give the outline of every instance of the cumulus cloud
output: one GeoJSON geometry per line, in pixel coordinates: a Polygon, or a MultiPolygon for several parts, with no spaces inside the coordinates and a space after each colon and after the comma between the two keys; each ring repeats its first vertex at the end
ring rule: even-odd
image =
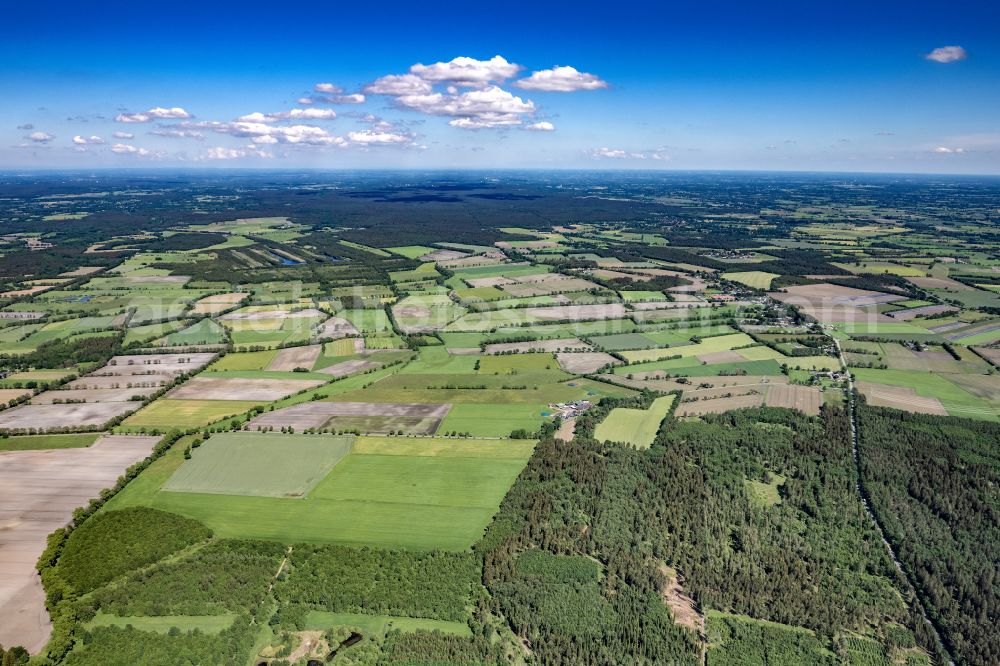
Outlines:
{"type": "Polygon", "coordinates": [[[458,57],[448,62],[440,62],[429,65],[415,64],[410,69],[410,73],[426,81],[433,83],[449,83],[457,86],[472,87],[484,87],[493,82],[502,82],[514,76],[523,68],[519,65],[509,62],[499,54],[489,60],[483,61],[468,57],[458,57]]]}
{"type": "Polygon", "coordinates": [[[412,143],[413,139],[411,135],[384,131],[368,130],[362,131],[354,131],[348,132],[347,137],[350,142],[357,144],[371,146],[391,146],[408,145],[412,143]]]}
{"type": "Polygon", "coordinates": [[[75,145],[100,145],[106,143],[102,137],[94,135],[88,137],[79,135],[75,135],[72,140],[75,145]]]}
{"type": "Polygon", "coordinates": [[[55,136],[47,132],[41,131],[35,131],[25,136],[25,138],[33,142],[38,143],[47,143],[53,140],[55,136]]]}
{"type": "Polygon", "coordinates": [[[938,146],[933,148],[932,152],[939,154],[961,154],[966,152],[964,148],[955,148],[944,146],[938,146]]]}
{"type": "Polygon", "coordinates": [[[155,107],[143,112],[118,114],[115,118],[116,122],[129,123],[144,123],[159,119],[187,119],[193,117],[186,110],[180,107],[165,108],[161,107],[155,107]]]}
{"type": "Polygon", "coordinates": [[[211,161],[238,159],[250,157],[267,158],[273,157],[273,155],[252,145],[241,148],[213,147],[206,150],[199,158],[205,160],[213,160],[211,161]]]}
{"type": "Polygon", "coordinates": [[[411,95],[421,95],[430,94],[433,89],[432,84],[418,76],[411,74],[387,75],[377,79],[364,88],[364,92],[371,94],[380,94],[396,96],[411,95]]]}
{"type": "Polygon", "coordinates": [[[201,140],[205,137],[202,132],[196,130],[173,128],[162,128],[156,130],[150,131],[149,134],[167,138],[189,138],[201,140]]]}
{"type": "Polygon", "coordinates": [[[550,132],[555,130],[555,126],[551,122],[545,121],[542,121],[527,125],[523,128],[526,130],[533,131],[550,132]]]}
{"type": "Polygon", "coordinates": [[[238,120],[233,122],[205,121],[179,123],[170,128],[188,130],[202,130],[249,139],[255,144],[268,144],[281,143],[323,146],[328,145],[344,145],[344,139],[334,136],[322,128],[311,125],[302,125],[280,126],[254,120],[238,120]]]}
{"type": "Polygon", "coordinates": [[[534,102],[524,100],[496,86],[491,86],[480,90],[473,90],[455,95],[436,93],[416,95],[403,95],[396,98],[396,105],[430,115],[449,116],[453,118],[448,124],[457,127],[471,129],[506,127],[520,125],[523,121],[523,116],[536,113],[534,102]]]}
{"type": "Polygon", "coordinates": [[[113,137],[120,139],[134,139],[134,134],[129,132],[117,131],[113,133],[113,137]]]}
{"type": "Polygon", "coordinates": [[[946,46],[933,49],[930,53],[926,54],[925,59],[946,64],[964,60],[966,59],[968,55],[965,49],[960,46],[946,46]]]}
{"type": "Polygon", "coordinates": [[[115,143],[111,149],[113,153],[120,154],[127,154],[141,156],[147,156],[152,155],[152,152],[145,148],[119,143],[115,143]]]}
{"type": "Polygon", "coordinates": [[[331,109],[307,108],[305,109],[293,109],[290,111],[267,113],[255,112],[239,117],[236,122],[268,123],[279,120],[297,119],[298,120],[334,120],[338,115],[331,109]]]}
{"type": "Polygon", "coordinates": [[[551,69],[536,71],[529,76],[514,83],[516,87],[527,90],[554,92],[568,92],[608,88],[608,83],[595,75],[579,71],[571,66],[556,66],[551,69]]]}
{"type": "Polygon", "coordinates": [[[314,87],[314,91],[320,93],[334,94],[338,94],[343,92],[343,88],[342,88],[331,83],[317,83],[314,87]]]}

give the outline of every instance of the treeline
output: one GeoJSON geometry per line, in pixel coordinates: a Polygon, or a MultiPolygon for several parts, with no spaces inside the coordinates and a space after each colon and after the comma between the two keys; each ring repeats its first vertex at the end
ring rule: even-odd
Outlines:
{"type": "Polygon", "coordinates": [[[223,540],[214,542],[183,559],[164,562],[150,569],[138,571],[120,584],[97,590],[92,597],[94,607],[107,613],[119,615],[210,615],[228,612],[242,612],[256,607],[264,596],[269,582],[276,573],[286,548],[279,543],[223,540]]]}
{"type": "Polygon", "coordinates": [[[996,499],[1000,481],[1000,423],[911,413],[861,404],[858,408],[861,465],[864,487],[875,511],[908,574],[915,583],[935,624],[940,628],[958,663],[979,666],[1000,663],[1000,537],[1000,504],[996,499]]]}
{"type": "Polygon", "coordinates": [[[275,598],[286,604],[298,604],[319,610],[409,616],[461,621],[467,617],[466,609],[474,581],[479,575],[477,559],[465,553],[390,551],[365,548],[358,549],[332,545],[301,545],[294,548],[287,570],[275,588],[275,598]]]}
{"type": "Polygon", "coordinates": [[[75,340],[59,339],[43,343],[31,353],[18,356],[8,356],[0,355],[0,365],[5,367],[42,368],[57,368],[72,367],[81,363],[103,363],[112,357],[118,349],[122,334],[109,336],[106,335],[82,338],[75,340]]]}
{"type": "Polygon", "coordinates": [[[195,520],[151,508],[134,507],[100,514],[92,518],[71,533],[58,562],[57,573],[78,593],[88,592],[129,571],[157,561],[188,546],[211,537],[212,531],[195,520]]]}

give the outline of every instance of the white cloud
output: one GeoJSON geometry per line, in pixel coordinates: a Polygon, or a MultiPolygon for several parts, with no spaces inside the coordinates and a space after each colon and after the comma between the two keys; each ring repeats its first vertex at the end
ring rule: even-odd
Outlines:
{"type": "Polygon", "coordinates": [[[458,57],[448,62],[440,62],[429,65],[415,64],[410,68],[410,72],[424,80],[434,83],[450,83],[456,85],[468,87],[484,87],[493,82],[501,82],[516,75],[523,68],[519,65],[509,62],[501,56],[497,55],[489,60],[483,61],[468,57],[458,57]]]}
{"type": "Polygon", "coordinates": [[[557,66],[551,69],[536,71],[529,77],[517,81],[513,84],[521,89],[554,92],[568,92],[608,88],[608,83],[593,74],[581,72],[570,66],[557,66]]]}
{"type": "Polygon", "coordinates": [[[401,75],[388,75],[379,78],[364,88],[364,92],[371,94],[381,94],[397,96],[408,95],[419,95],[430,94],[433,89],[432,84],[413,74],[405,74],[401,75]]]}
{"type": "Polygon", "coordinates": [[[967,59],[968,54],[962,46],[944,46],[933,50],[925,56],[926,59],[940,63],[951,63],[967,59]]]}
{"type": "Polygon", "coordinates": [[[527,125],[524,128],[525,130],[534,131],[550,132],[555,130],[555,126],[551,122],[545,121],[541,121],[539,122],[527,125]]]}
{"type": "Polygon", "coordinates": [[[211,121],[180,123],[172,127],[181,129],[196,130],[205,130],[238,137],[251,139],[254,143],[263,144],[281,143],[311,145],[341,145],[345,143],[343,139],[332,135],[321,127],[309,125],[278,126],[256,121],[238,120],[230,123],[211,121]]]}
{"type": "Polygon", "coordinates": [[[111,148],[112,152],[119,154],[130,154],[140,156],[147,156],[152,155],[152,152],[147,149],[126,144],[116,143],[111,148]]]}
{"type": "Polygon", "coordinates": [[[244,148],[239,148],[213,147],[206,150],[199,158],[203,160],[225,160],[238,159],[250,157],[267,158],[273,157],[273,154],[251,145],[244,148]]]}
{"type": "Polygon", "coordinates": [[[94,135],[87,137],[85,136],[75,135],[72,140],[75,145],[100,145],[106,143],[102,137],[94,135]]]}
{"type": "Polygon", "coordinates": [[[36,131],[29,134],[24,137],[29,140],[36,143],[47,143],[53,140],[55,136],[47,132],[41,131],[36,131]]]}
{"type": "Polygon", "coordinates": [[[321,93],[334,94],[338,94],[343,92],[342,88],[331,83],[317,83],[314,87],[315,92],[321,93]]]}
{"type": "Polygon", "coordinates": [[[197,130],[170,128],[163,128],[155,130],[149,132],[149,134],[168,138],[191,138],[199,140],[203,139],[204,137],[203,133],[197,130]]]}
{"type": "Polygon", "coordinates": [[[535,113],[534,102],[524,100],[496,86],[492,86],[481,90],[473,90],[457,95],[447,95],[440,93],[435,93],[420,95],[405,95],[397,97],[397,104],[403,107],[431,115],[450,116],[454,118],[449,124],[456,127],[471,129],[490,128],[521,125],[523,121],[522,116],[535,113]]]}
{"type": "Polygon", "coordinates": [[[261,112],[254,112],[249,114],[244,115],[237,118],[237,122],[247,122],[266,123],[272,120],[270,116],[261,112]]]}
{"type": "Polygon", "coordinates": [[[631,152],[621,149],[614,149],[604,147],[589,151],[591,157],[599,159],[626,159],[641,160],[668,161],[671,157],[662,149],[656,149],[640,152],[631,152]]]}
{"type": "Polygon", "coordinates": [[[334,120],[337,116],[334,110],[330,109],[310,108],[305,109],[293,109],[288,112],[269,114],[273,117],[280,118],[319,120],[334,120]]]}
{"type": "Polygon", "coordinates": [[[129,132],[117,131],[112,135],[116,138],[121,139],[134,139],[134,134],[129,132]]]}
{"type": "Polygon", "coordinates": [[[155,119],[187,119],[193,117],[186,110],[180,107],[165,108],[161,107],[155,107],[144,112],[118,114],[115,118],[116,122],[129,123],[142,123],[149,122],[155,119]]]}
{"type": "Polygon", "coordinates": [[[304,105],[310,105],[315,103],[315,102],[312,98],[306,97],[302,97],[298,99],[297,100],[297,104],[304,105]]]}
{"type": "Polygon", "coordinates": [[[966,152],[964,148],[953,148],[945,146],[938,146],[933,148],[932,152],[940,154],[961,154],[966,152]]]}
{"type": "Polygon", "coordinates": [[[364,94],[356,93],[351,94],[343,95],[325,98],[329,103],[338,104],[360,104],[365,102],[366,98],[364,94]]]}
{"type": "Polygon", "coordinates": [[[407,145],[412,143],[412,136],[405,134],[390,132],[367,130],[362,131],[354,131],[348,132],[347,138],[354,143],[364,145],[407,145]]]}

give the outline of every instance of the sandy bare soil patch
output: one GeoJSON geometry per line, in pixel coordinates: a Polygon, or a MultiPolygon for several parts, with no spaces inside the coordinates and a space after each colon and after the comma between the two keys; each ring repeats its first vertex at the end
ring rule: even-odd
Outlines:
{"type": "Polygon", "coordinates": [[[34,564],[44,549],[48,534],[69,522],[75,508],[86,504],[104,488],[110,487],[127,467],[148,456],[159,437],[104,436],[87,448],[8,452],[0,453],[0,645],[24,645],[31,653],[38,653],[52,631],[44,605],[44,595],[34,564]]]}
{"type": "Polygon", "coordinates": [[[506,352],[556,352],[564,350],[583,351],[588,351],[594,348],[578,338],[561,338],[557,339],[509,343],[486,344],[484,351],[487,354],[500,354],[506,352]]]}
{"type": "Polygon", "coordinates": [[[374,361],[359,359],[355,359],[335,364],[315,371],[317,372],[330,375],[334,377],[342,377],[375,368],[379,367],[383,364],[374,361]]]}
{"type": "Polygon", "coordinates": [[[575,305],[549,307],[527,308],[527,314],[539,320],[552,321],[572,321],[614,319],[624,318],[626,314],[624,305],[617,303],[609,304],[575,305]]]}
{"type": "Polygon", "coordinates": [[[973,289],[962,283],[950,278],[920,277],[910,277],[906,279],[918,287],[925,289],[940,289],[952,291],[967,291],[973,289]]]}
{"type": "Polygon", "coordinates": [[[24,296],[27,296],[45,291],[53,288],[53,285],[38,285],[27,288],[0,292],[0,298],[16,298],[24,296]]]}
{"type": "Polygon", "coordinates": [[[931,305],[888,313],[888,316],[898,320],[906,321],[914,318],[918,316],[924,316],[946,312],[957,312],[958,308],[947,305],[931,305]]]}
{"type": "Polygon", "coordinates": [[[291,426],[299,432],[303,429],[328,427],[340,429],[355,429],[365,432],[386,432],[401,429],[414,433],[429,434],[435,431],[450,409],[451,404],[395,403],[368,403],[346,402],[338,403],[318,401],[299,404],[265,413],[251,420],[248,425],[251,430],[267,427],[279,428],[291,426]]]}
{"type": "Polygon", "coordinates": [[[309,388],[321,385],[322,381],[311,379],[254,379],[223,377],[214,377],[202,375],[193,378],[170,392],[168,396],[173,399],[273,401],[309,388]]]}
{"type": "Polygon", "coordinates": [[[564,352],[555,354],[560,365],[565,371],[575,374],[590,374],[609,364],[614,365],[619,365],[623,362],[607,353],[599,352],[593,352],[571,353],[564,352]]]}
{"type": "Polygon", "coordinates": [[[86,425],[93,426],[102,426],[113,418],[137,409],[142,405],[138,402],[93,402],[78,404],[27,404],[0,412],[0,429],[51,428],[86,425]]]}
{"type": "Polygon", "coordinates": [[[703,354],[697,356],[698,360],[707,364],[738,362],[741,362],[745,360],[740,354],[734,351],[718,351],[720,352],[715,352],[703,354]]]}
{"type": "Polygon", "coordinates": [[[781,292],[776,292],[774,297],[789,303],[791,299],[802,300],[813,303],[843,304],[858,307],[874,305],[907,299],[904,295],[865,290],[828,283],[820,283],[812,285],[803,285],[787,287],[781,292]]]}
{"type": "MultiPolygon", "coordinates": [[[[31,399],[31,404],[53,404],[58,402],[77,401],[84,401],[88,403],[119,402],[129,401],[134,396],[138,395],[145,396],[156,392],[161,387],[155,386],[147,387],[131,387],[96,389],[63,389],[46,391],[31,399]]],[[[137,401],[136,407],[140,406],[137,401]]]]}
{"type": "Polygon", "coordinates": [[[262,321],[307,318],[321,318],[326,317],[326,313],[314,308],[304,308],[306,309],[292,311],[286,310],[277,310],[245,312],[238,311],[224,315],[219,320],[232,321],[262,321]]]}
{"type": "Polygon", "coordinates": [[[697,610],[697,606],[693,599],[684,592],[679,575],[669,567],[661,564],[660,571],[667,579],[661,591],[661,596],[670,609],[675,624],[685,627],[703,637],[705,630],[705,616],[697,610]]]}
{"type": "Polygon", "coordinates": [[[275,371],[292,371],[298,368],[311,369],[322,350],[322,345],[309,345],[307,346],[292,347],[279,350],[268,366],[266,370],[275,371]]]}
{"type": "Polygon", "coordinates": [[[899,387],[863,381],[857,383],[857,388],[866,398],[869,404],[876,406],[888,407],[910,412],[948,416],[947,412],[937,398],[917,396],[913,387],[899,387]]]}
{"type": "Polygon", "coordinates": [[[481,355],[481,350],[477,347],[470,347],[468,348],[448,348],[448,353],[452,355],[481,355]]]}
{"type": "Polygon", "coordinates": [[[337,339],[353,335],[360,335],[360,331],[349,320],[335,316],[328,319],[320,325],[314,335],[317,338],[328,338],[337,339]]]}
{"type": "Polygon", "coordinates": [[[822,402],[822,395],[819,388],[806,386],[787,384],[789,385],[772,385],[767,388],[764,404],[771,407],[780,407],[796,409],[810,415],[818,415],[822,402]]]}
{"type": "Polygon", "coordinates": [[[7,319],[30,320],[39,319],[46,316],[48,312],[40,311],[0,311],[0,319],[7,319]]]}

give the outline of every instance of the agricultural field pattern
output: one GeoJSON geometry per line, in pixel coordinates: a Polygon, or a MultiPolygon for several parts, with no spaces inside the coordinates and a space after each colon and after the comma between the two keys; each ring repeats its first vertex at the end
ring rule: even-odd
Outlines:
{"type": "Polygon", "coordinates": [[[1000,658],[1000,180],[973,178],[769,174],[481,173],[352,173],[173,175],[0,175],[0,646],[23,646],[37,665],[541,665],[576,664],[986,666],[1000,658]]]}

